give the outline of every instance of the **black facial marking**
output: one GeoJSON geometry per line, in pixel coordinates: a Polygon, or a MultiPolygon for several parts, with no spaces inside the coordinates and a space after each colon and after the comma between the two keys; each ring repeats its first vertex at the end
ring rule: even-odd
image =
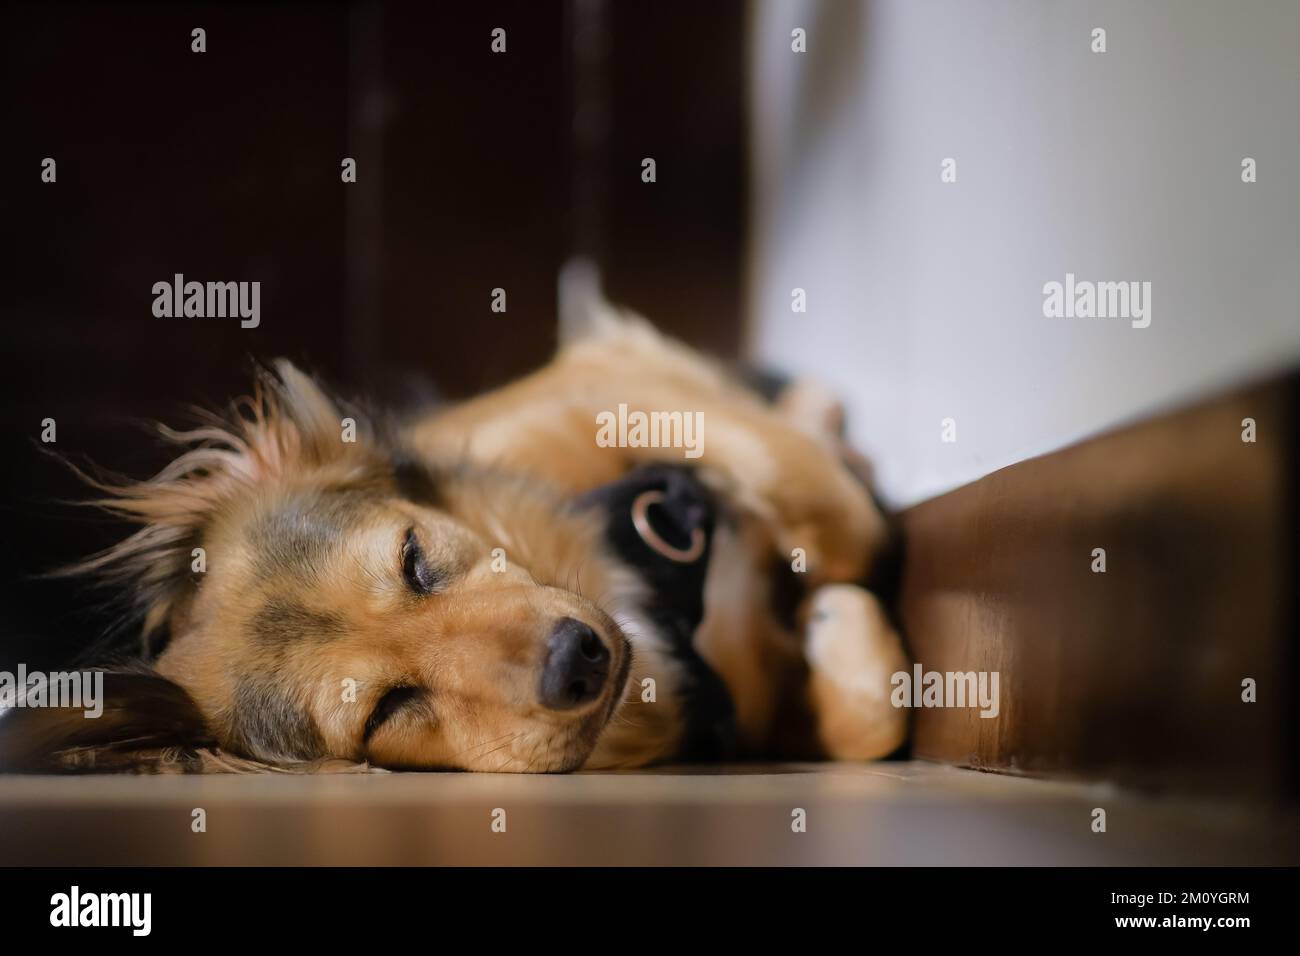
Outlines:
{"type": "Polygon", "coordinates": [[[263,578],[287,575],[303,580],[312,580],[318,575],[322,566],[350,528],[364,515],[371,499],[364,491],[346,489],[303,495],[262,516],[252,528],[252,539],[256,547],[256,573],[263,578]]]}
{"type": "Polygon", "coordinates": [[[315,509],[296,506],[268,514],[253,527],[257,546],[257,575],[264,578],[287,573],[300,578],[313,578],[327,557],[340,529],[315,509]]]}
{"type": "Polygon", "coordinates": [[[407,500],[419,505],[438,508],[443,506],[443,497],[434,473],[425,463],[412,455],[398,452],[392,456],[393,477],[400,495],[407,500]]]}
{"type": "Polygon", "coordinates": [[[375,732],[391,717],[421,698],[424,692],[418,688],[409,686],[399,686],[391,689],[382,696],[367,720],[363,733],[363,741],[368,742],[375,732]]]}
{"type": "Polygon", "coordinates": [[[317,759],[325,755],[324,741],[315,722],[303,707],[286,695],[273,679],[246,677],[237,682],[229,722],[229,745],[235,751],[254,758],[276,761],[317,759]]]}
{"type": "Polygon", "coordinates": [[[337,614],[314,611],[295,601],[279,598],[270,598],[254,616],[251,623],[253,641],[262,647],[277,648],[305,641],[328,641],[343,634],[345,630],[343,619],[337,614]]]}

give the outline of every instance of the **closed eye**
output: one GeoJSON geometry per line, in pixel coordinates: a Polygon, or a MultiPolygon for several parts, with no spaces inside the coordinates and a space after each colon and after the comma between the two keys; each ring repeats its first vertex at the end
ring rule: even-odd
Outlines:
{"type": "Polygon", "coordinates": [[[446,576],[429,564],[413,527],[407,531],[403,544],[401,554],[402,571],[405,582],[412,591],[420,595],[427,595],[441,588],[446,582],[446,576]]]}
{"type": "Polygon", "coordinates": [[[410,686],[398,686],[390,689],[380,698],[366,722],[363,732],[363,743],[368,743],[374,733],[392,717],[408,707],[422,696],[423,692],[418,688],[410,686]]]}

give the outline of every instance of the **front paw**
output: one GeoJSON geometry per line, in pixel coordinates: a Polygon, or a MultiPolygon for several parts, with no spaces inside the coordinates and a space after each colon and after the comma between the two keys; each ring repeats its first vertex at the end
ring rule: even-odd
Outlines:
{"type": "Polygon", "coordinates": [[[880,758],[898,748],[907,737],[907,712],[892,705],[892,676],[909,665],[899,637],[874,594],[852,585],[834,585],[819,589],[809,598],[806,615],[805,657],[810,667],[810,690],[820,743],[831,758],[860,760],[880,758]]]}

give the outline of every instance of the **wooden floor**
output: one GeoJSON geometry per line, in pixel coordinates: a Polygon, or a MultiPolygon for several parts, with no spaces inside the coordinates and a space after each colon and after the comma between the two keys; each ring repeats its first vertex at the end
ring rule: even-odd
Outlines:
{"type": "Polygon", "coordinates": [[[1106,785],[1067,784],[980,773],[920,762],[866,765],[773,765],[544,776],[461,774],[384,774],[333,776],[85,777],[0,777],[0,865],[200,864],[205,865],[570,865],[691,865],[1244,864],[1300,862],[1300,816],[1295,812],[1124,793],[1106,785]],[[1092,811],[1106,809],[1106,833],[1092,832],[1092,811]],[[206,833],[191,832],[194,809],[206,810],[206,833]],[[806,833],[792,832],[792,811],[806,810],[806,833]],[[505,833],[493,832],[493,810],[505,810],[505,833]]]}

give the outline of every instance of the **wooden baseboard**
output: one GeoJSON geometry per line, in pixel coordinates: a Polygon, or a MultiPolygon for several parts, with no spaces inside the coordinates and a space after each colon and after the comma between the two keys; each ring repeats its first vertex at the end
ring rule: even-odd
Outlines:
{"type": "Polygon", "coordinates": [[[1231,394],[1014,465],[904,512],[900,615],[913,657],[926,671],[999,673],[1000,709],[995,718],[981,718],[977,709],[917,708],[913,748],[917,756],[985,770],[1109,780],[1136,785],[1263,797],[1296,796],[1295,612],[1297,375],[1231,394]],[[1256,421],[1256,442],[1242,442],[1243,418],[1256,421]],[[1246,677],[1257,682],[1257,702],[1241,700],[1246,677]],[[1105,573],[1093,571],[1096,548],[1105,549],[1105,573]]]}

